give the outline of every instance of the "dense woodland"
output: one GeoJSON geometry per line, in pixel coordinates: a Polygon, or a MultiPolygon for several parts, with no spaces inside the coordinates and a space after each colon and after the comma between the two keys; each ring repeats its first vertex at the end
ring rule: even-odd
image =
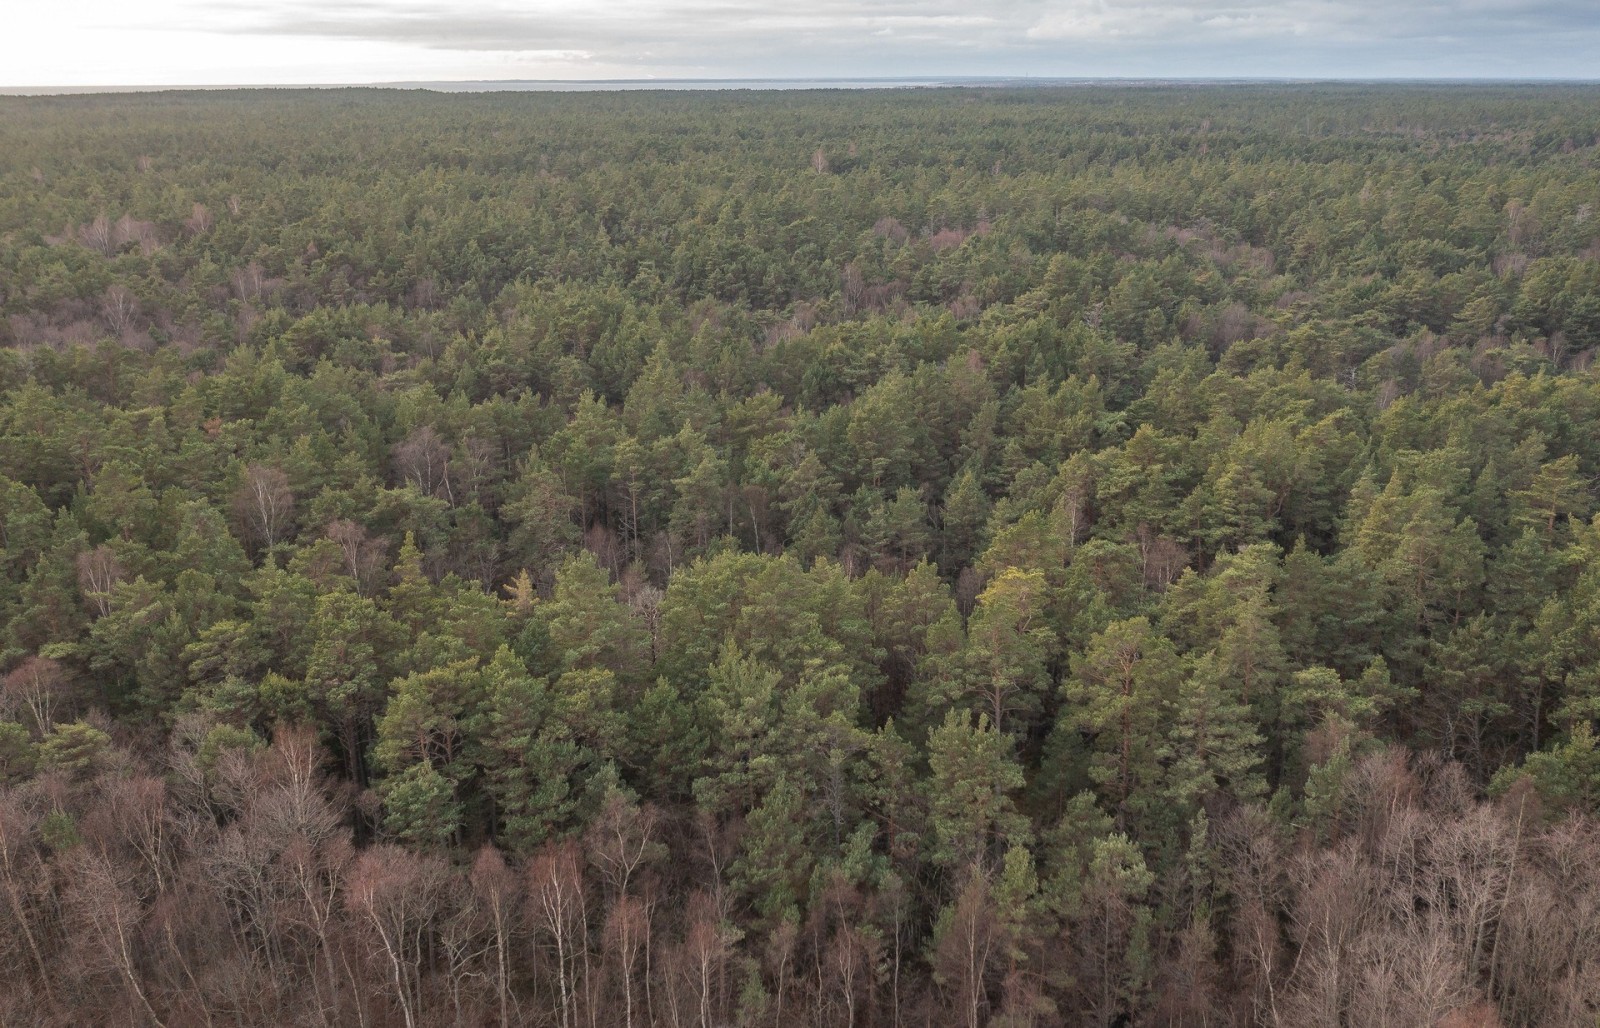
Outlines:
{"type": "Polygon", "coordinates": [[[1327,86],[446,96],[383,90],[0,98],[0,1022],[8,1025],[1065,1026],[1593,1026],[1600,1015],[1600,376],[1600,87],[1327,86]]]}

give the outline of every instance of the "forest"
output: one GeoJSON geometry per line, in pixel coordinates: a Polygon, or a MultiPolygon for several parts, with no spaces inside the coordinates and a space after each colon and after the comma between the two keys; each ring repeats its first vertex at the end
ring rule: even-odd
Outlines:
{"type": "Polygon", "coordinates": [[[859,1028],[1595,1026],[1600,1012],[1600,149],[1600,86],[1158,85],[934,90],[451,94],[371,88],[0,98],[0,1024],[859,1028]]]}

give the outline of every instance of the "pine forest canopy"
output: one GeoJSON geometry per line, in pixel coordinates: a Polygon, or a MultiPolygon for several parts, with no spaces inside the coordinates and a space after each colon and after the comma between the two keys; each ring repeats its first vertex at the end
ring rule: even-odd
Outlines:
{"type": "Polygon", "coordinates": [[[367,89],[0,98],[0,965],[5,1024],[732,1025],[1592,1025],[1600,1003],[1600,376],[1600,86],[1156,85],[941,90],[445,94],[367,89]]]}

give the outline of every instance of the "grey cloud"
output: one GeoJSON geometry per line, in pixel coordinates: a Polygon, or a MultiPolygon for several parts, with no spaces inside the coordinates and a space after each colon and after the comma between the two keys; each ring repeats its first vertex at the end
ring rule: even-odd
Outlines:
{"type": "Polygon", "coordinates": [[[898,0],[823,0],[806,4],[755,0],[532,0],[471,3],[447,0],[290,0],[271,5],[224,0],[208,7],[202,28],[231,33],[385,41],[453,52],[579,52],[603,63],[727,74],[843,74],[1006,73],[1019,70],[1064,74],[1517,74],[1582,76],[1600,75],[1600,23],[1591,0],[999,0],[986,3],[898,0]]]}
{"type": "Polygon", "coordinates": [[[1595,17],[1579,3],[1548,0],[1454,0],[1450,2],[1395,3],[1390,0],[1068,0],[1058,3],[1027,31],[1031,39],[1161,39],[1178,35],[1269,39],[1318,37],[1325,40],[1369,41],[1437,38],[1441,36],[1595,29],[1595,17]]]}
{"type": "Polygon", "coordinates": [[[268,16],[238,19],[226,29],[233,32],[374,39],[423,44],[446,49],[518,49],[550,39],[626,39],[747,37],[765,32],[841,34],[887,27],[960,33],[1007,28],[1003,19],[957,3],[942,7],[911,3],[829,3],[794,6],[766,3],[614,3],[576,8],[560,4],[533,4],[510,8],[475,5],[470,11],[451,3],[378,3],[338,0],[330,4],[284,4],[268,16]]]}

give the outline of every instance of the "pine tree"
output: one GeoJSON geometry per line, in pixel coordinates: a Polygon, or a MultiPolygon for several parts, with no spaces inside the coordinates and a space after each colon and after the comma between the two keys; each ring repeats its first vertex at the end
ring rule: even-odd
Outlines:
{"type": "Polygon", "coordinates": [[[1581,519],[1587,516],[1593,505],[1589,494],[1590,482],[1581,473],[1577,454],[1568,454],[1541,465],[1526,488],[1514,490],[1509,494],[1516,510],[1512,517],[1515,523],[1540,532],[1548,545],[1554,542],[1558,518],[1581,519]]]}
{"type": "Polygon", "coordinates": [[[503,650],[486,670],[487,698],[484,714],[483,745],[484,781],[508,844],[524,853],[573,827],[582,793],[581,776],[594,758],[569,736],[555,716],[556,702],[545,680],[533,677],[508,650],[503,650]]]}
{"type": "Polygon", "coordinates": [[[1153,631],[1147,619],[1141,617],[1114,622],[1091,639],[1085,651],[1072,659],[1070,676],[1064,686],[1063,720],[1094,739],[1091,775],[1119,824],[1125,825],[1140,814],[1150,797],[1148,791],[1159,779],[1157,755],[1182,673],[1182,664],[1167,642],[1153,631]]]}
{"type": "Polygon", "coordinates": [[[744,654],[735,643],[726,644],[716,664],[709,668],[704,703],[714,745],[708,760],[708,774],[694,783],[695,796],[701,809],[716,814],[737,813],[751,811],[770,787],[783,765],[779,755],[771,751],[771,737],[779,721],[780,677],[773,669],[744,654]]]}
{"type": "Polygon", "coordinates": [[[1000,573],[981,594],[968,626],[968,641],[950,686],[957,697],[984,713],[995,730],[1021,737],[1030,733],[1042,711],[1044,697],[1050,682],[1046,664],[1055,647],[1054,634],[1043,623],[1043,606],[1047,597],[1043,574],[1008,568],[1000,573]]]}
{"type": "Polygon", "coordinates": [[[815,860],[807,843],[811,836],[808,798],[781,771],[759,804],[751,810],[746,820],[741,854],[732,867],[733,876],[766,924],[778,924],[785,920],[798,920],[815,860]]]}
{"type": "Polygon", "coordinates": [[[1161,755],[1166,765],[1165,788],[1177,812],[1199,810],[1203,801],[1220,792],[1245,802],[1258,801],[1266,794],[1266,784],[1261,772],[1261,738],[1248,704],[1238,695],[1236,681],[1219,659],[1209,655],[1199,660],[1179,688],[1169,732],[1161,755]]]}
{"type": "Polygon", "coordinates": [[[996,866],[1008,846],[1027,843],[1028,820],[1016,811],[1009,794],[1023,785],[1023,772],[1012,755],[1010,741],[991,726],[985,714],[974,718],[964,711],[952,710],[930,735],[927,748],[930,774],[927,784],[931,840],[930,860],[958,881],[996,866]]]}
{"type": "Polygon", "coordinates": [[[947,573],[954,573],[970,565],[982,548],[991,505],[976,471],[969,465],[954,477],[945,493],[940,511],[940,539],[939,564],[947,573]]]}
{"type": "Polygon", "coordinates": [[[442,849],[457,839],[463,816],[462,806],[457,797],[457,784],[428,762],[418,762],[382,782],[378,790],[384,804],[384,829],[394,838],[422,849],[442,849]]]}
{"type": "Polygon", "coordinates": [[[547,627],[548,636],[565,670],[609,669],[623,683],[636,683],[645,671],[649,650],[648,639],[632,608],[620,600],[620,590],[587,550],[570,555],[557,570],[552,598],[537,606],[537,615],[547,627]]]}
{"type": "Polygon", "coordinates": [[[386,698],[386,687],[398,668],[395,661],[405,649],[406,629],[383,612],[373,600],[345,589],[319,597],[312,622],[314,634],[307,661],[306,690],[320,720],[333,729],[338,737],[349,776],[359,782],[366,782],[365,750],[371,739],[372,725],[386,698]]]}
{"type": "Polygon", "coordinates": [[[410,675],[395,682],[384,713],[377,725],[377,741],[373,749],[374,762],[393,776],[418,763],[427,763],[448,777],[459,789],[474,776],[483,707],[487,699],[488,684],[476,661],[468,660],[410,675]]]}

